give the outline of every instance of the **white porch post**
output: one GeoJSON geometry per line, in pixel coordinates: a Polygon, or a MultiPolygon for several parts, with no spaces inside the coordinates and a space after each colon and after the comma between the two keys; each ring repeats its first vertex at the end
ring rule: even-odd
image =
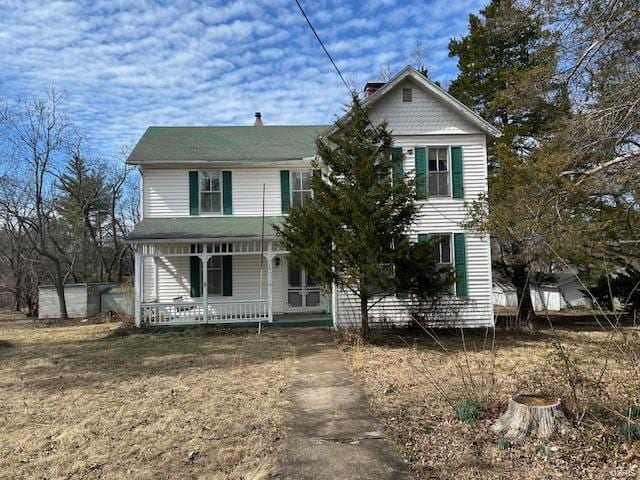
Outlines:
{"type": "Polygon", "coordinates": [[[273,303],[272,292],[272,278],[273,262],[272,243],[270,240],[268,244],[267,263],[267,286],[268,308],[268,320],[271,324],[273,321],[273,316],[272,307],[273,303]]]}
{"type": "Polygon", "coordinates": [[[142,260],[140,246],[136,245],[134,249],[134,305],[135,310],[134,312],[135,324],[136,328],[141,326],[141,317],[142,283],[143,279],[142,270],[142,260]]]}
{"type": "Polygon", "coordinates": [[[158,257],[154,255],[153,259],[154,269],[154,296],[155,302],[159,302],[160,301],[159,296],[159,272],[158,257]]]}
{"type": "MultiPolygon", "coordinates": [[[[334,281],[331,286],[331,300],[332,306],[331,304],[333,326],[336,331],[338,327],[339,318],[338,305],[338,291],[336,282],[334,281]]],[[[332,250],[335,250],[335,243],[332,242],[332,250]]],[[[335,272],[335,268],[332,264],[332,272],[335,272]]]]}
{"type": "Polygon", "coordinates": [[[338,309],[338,293],[336,283],[332,281],[332,294],[331,299],[332,305],[331,310],[332,308],[332,316],[333,326],[337,331],[338,325],[339,314],[338,309]]]}
{"type": "MultiPolygon", "coordinates": [[[[200,256],[200,260],[202,264],[201,272],[202,276],[202,282],[201,280],[202,287],[203,309],[203,322],[208,324],[208,288],[207,281],[208,277],[207,272],[209,255],[204,254],[200,256]]],[[[206,245],[203,245],[203,251],[206,251],[206,245]]]]}

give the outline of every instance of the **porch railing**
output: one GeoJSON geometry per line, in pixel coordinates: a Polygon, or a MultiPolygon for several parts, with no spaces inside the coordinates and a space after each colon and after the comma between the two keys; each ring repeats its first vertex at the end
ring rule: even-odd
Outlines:
{"type": "Polygon", "coordinates": [[[204,308],[202,303],[188,302],[190,303],[174,302],[169,302],[165,303],[143,303],[141,306],[141,316],[143,324],[154,325],[181,324],[193,324],[204,323],[204,308]]]}
{"type": "Polygon", "coordinates": [[[268,300],[249,300],[251,301],[231,302],[219,302],[209,303],[207,307],[207,319],[208,323],[221,323],[250,322],[259,320],[264,321],[270,321],[269,304],[268,300]]]}
{"type": "Polygon", "coordinates": [[[246,301],[211,302],[207,304],[207,314],[205,319],[203,302],[177,302],[141,303],[141,319],[143,324],[152,325],[187,324],[219,323],[266,322],[273,321],[268,300],[248,300],[246,301]]]}

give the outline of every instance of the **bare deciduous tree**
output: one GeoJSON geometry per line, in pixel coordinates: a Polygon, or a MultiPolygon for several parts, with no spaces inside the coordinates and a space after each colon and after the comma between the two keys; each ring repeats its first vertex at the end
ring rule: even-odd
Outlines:
{"type": "Polygon", "coordinates": [[[13,161],[11,182],[6,182],[10,187],[1,197],[3,211],[14,219],[20,227],[28,244],[43,260],[42,265],[56,288],[60,307],[60,316],[63,321],[68,318],[64,291],[64,285],[72,273],[78,257],[77,249],[73,247],[74,239],[56,214],[53,195],[54,182],[57,177],[59,160],[68,150],[75,136],[65,115],[58,110],[62,95],[52,89],[45,99],[3,105],[0,111],[0,133],[10,153],[9,161],[13,161]]]}

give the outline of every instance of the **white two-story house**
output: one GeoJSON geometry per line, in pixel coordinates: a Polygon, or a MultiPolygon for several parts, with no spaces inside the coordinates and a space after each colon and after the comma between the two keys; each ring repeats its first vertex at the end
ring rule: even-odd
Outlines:
{"type": "MultiPolygon", "coordinates": [[[[142,220],[128,237],[135,250],[135,317],[137,325],[263,322],[309,319],[316,324],[348,325],[358,321],[359,305],[341,290],[324,291],[301,269],[289,262],[273,227],[312,194],[309,185],[311,163],[315,157],[315,138],[328,130],[331,126],[264,126],[258,117],[255,126],[221,127],[149,127],[126,161],[138,167],[141,176],[142,220]]],[[[487,191],[487,139],[498,136],[500,132],[411,67],[407,67],[386,83],[368,83],[364,101],[374,125],[386,119],[394,137],[395,153],[404,152],[404,173],[415,178],[419,217],[408,233],[415,242],[436,234],[441,241],[437,252],[440,263],[451,264],[456,272],[456,324],[474,326],[493,325],[489,235],[465,230],[466,204],[487,191]]],[[[404,323],[408,320],[407,299],[395,294],[380,300],[372,309],[371,321],[404,323]]]]}

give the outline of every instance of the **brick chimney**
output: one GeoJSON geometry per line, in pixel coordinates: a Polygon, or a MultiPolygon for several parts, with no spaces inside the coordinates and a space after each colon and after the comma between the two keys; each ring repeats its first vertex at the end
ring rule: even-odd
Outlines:
{"type": "Polygon", "coordinates": [[[386,83],[382,82],[367,82],[364,88],[364,94],[365,98],[371,95],[381,88],[386,83]]]}
{"type": "Polygon", "coordinates": [[[263,126],[263,123],[261,117],[261,112],[255,112],[255,118],[253,126],[255,127],[259,127],[263,126]]]}

